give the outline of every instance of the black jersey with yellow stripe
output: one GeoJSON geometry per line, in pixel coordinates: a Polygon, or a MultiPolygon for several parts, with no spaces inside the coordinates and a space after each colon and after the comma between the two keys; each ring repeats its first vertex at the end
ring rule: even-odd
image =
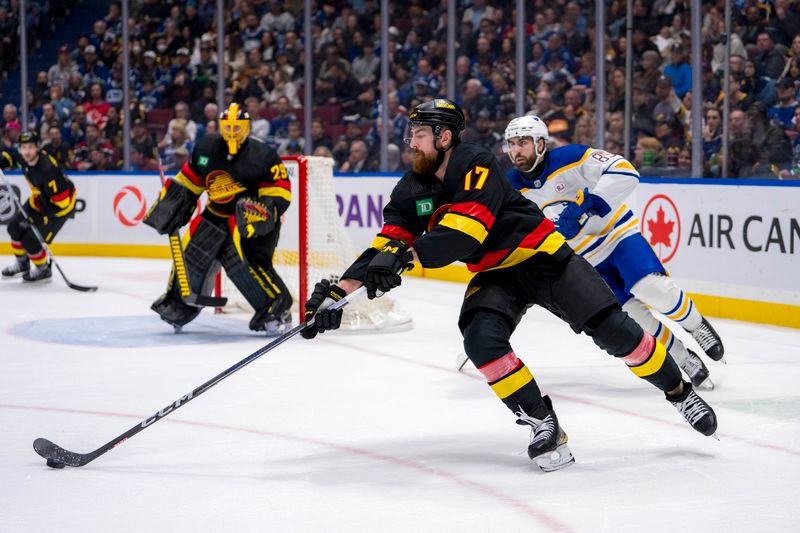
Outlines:
{"type": "Polygon", "coordinates": [[[199,196],[205,189],[209,199],[207,207],[212,213],[222,216],[230,216],[234,214],[236,200],[243,197],[260,197],[273,199],[279,215],[283,214],[291,202],[291,188],[286,168],[276,151],[256,139],[250,138],[236,156],[229,160],[227,146],[219,134],[208,134],[199,140],[193,150],[191,160],[185,164],[176,176],[175,180],[199,196]]]}
{"type": "Polygon", "coordinates": [[[541,258],[562,260],[572,253],[562,237],[534,203],[524,197],[510,185],[494,156],[479,145],[462,142],[454,148],[442,182],[432,175],[405,174],[396,185],[384,210],[384,225],[372,245],[348,270],[342,277],[362,280],[368,262],[389,239],[401,238],[413,245],[424,268],[437,268],[462,260],[472,273],[509,268],[528,261],[535,262],[541,258]]]}
{"type": "Polygon", "coordinates": [[[57,161],[44,150],[39,150],[39,156],[35,165],[29,165],[20,154],[6,151],[0,152],[0,169],[17,168],[21,169],[32,191],[28,204],[33,210],[42,211],[51,216],[62,217],[69,215],[74,210],[76,199],[76,190],[74,184],[62,171],[57,161]]]}

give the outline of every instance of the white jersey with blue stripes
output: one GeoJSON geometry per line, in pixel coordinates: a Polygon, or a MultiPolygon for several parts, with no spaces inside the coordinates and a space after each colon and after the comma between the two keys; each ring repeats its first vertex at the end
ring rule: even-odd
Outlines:
{"type": "Polygon", "coordinates": [[[583,145],[576,144],[557,148],[547,153],[542,171],[533,181],[516,169],[509,170],[508,177],[513,186],[529,199],[536,203],[549,219],[556,221],[564,208],[571,202],[575,202],[579,191],[588,188],[590,193],[601,197],[610,206],[611,210],[605,217],[591,216],[579,233],[568,242],[575,252],[581,255],[594,266],[606,259],[623,239],[639,232],[639,222],[625,202],[639,182],[639,175],[631,163],[623,157],[583,145]]]}

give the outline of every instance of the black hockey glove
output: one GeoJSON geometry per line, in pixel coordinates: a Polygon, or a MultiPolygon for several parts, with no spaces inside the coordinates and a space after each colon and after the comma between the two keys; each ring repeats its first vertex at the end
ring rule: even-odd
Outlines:
{"type": "Polygon", "coordinates": [[[245,197],[238,200],[236,204],[235,213],[235,218],[238,229],[243,238],[250,238],[267,235],[274,230],[277,218],[277,211],[273,201],[269,199],[256,199],[245,197]]]}
{"type": "Polygon", "coordinates": [[[300,332],[305,339],[313,339],[318,333],[338,329],[341,323],[343,309],[332,310],[328,308],[334,303],[339,301],[346,296],[346,292],[337,285],[331,284],[329,280],[323,279],[315,285],[313,293],[306,303],[304,316],[307,326],[300,332]]]}
{"type": "Polygon", "coordinates": [[[367,289],[368,299],[374,299],[377,295],[377,291],[385,293],[401,284],[402,280],[400,275],[404,270],[413,268],[412,260],[414,255],[408,250],[408,245],[403,239],[395,239],[388,242],[383,248],[370,262],[367,268],[364,283],[367,289]]]}

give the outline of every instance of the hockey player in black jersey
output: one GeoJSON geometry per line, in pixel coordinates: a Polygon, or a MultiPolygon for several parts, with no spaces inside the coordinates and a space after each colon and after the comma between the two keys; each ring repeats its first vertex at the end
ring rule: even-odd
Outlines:
{"type": "MultiPolygon", "coordinates": [[[[209,197],[202,214],[193,219],[184,242],[185,266],[191,292],[198,294],[210,291],[214,276],[220,264],[235,285],[256,311],[249,324],[252,330],[265,332],[270,336],[278,335],[290,327],[292,299],[288,289],[271,264],[280,233],[281,217],[291,202],[291,189],[286,168],[275,151],[256,139],[248,138],[250,130],[250,116],[234,102],[220,116],[220,134],[209,134],[199,140],[193,150],[192,156],[173,179],[166,182],[157,201],[146,215],[144,222],[163,234],[170,234],[190,222],[203,190],[209,197]]],[[[165,321],[178,328],[190,322],[200,313],[200,307],[186,304],[181,295],[174,268],[166,292],[151,307],[165,321]]]]}
{"type": "Polygon", "coordinates": [[[527,453],[543,471],[566,467],[574,461],[548,395],[543,397],[531,373],[511,347],[509,339],[528,307],[538,303],[568,323],[574,331],[589,334],[597,345],[624,362],[634,374],[660,389],[693,428],[705,435],[714,435],[717,425],[715,413],[682,378],[680,370],[663,345],[623,312],[613,293],[587,261],[575,254],[536,205],[522,196],[508,183],[495,158],[480,146],[459,141],[465,118],[457,105],[449,100],[437,99],[418,105],[410,114],[406,140],[414,151],[413,167],[396,185],[384,210],[384,225],[374,242],[343,274],[336,285],[321,280],[305,307],[306,320],[315,324],[302,333],[307,338],[340,325],[341,310],[331,311],[328,305],[364,284],[370,298],[401,285],[400,273],[413,259],[427,268],[442,267],[460,259],[476,274],[467,287],[459,319],[466,352],[498,397],[517,417],[517,423],[533,428],[527,453]]]}
{"type": "Polygon", "coordinates": [[[7,225],[7,230],[11,238],[11,246],[16,259],[14,264],[3,269],[2,276],[7,279],[21,273],[24,282],[36,282],[52,279],[50,259],[31,226],[35,226],[47,244],[50,244],[69,218],[74,214],[76,199],[75,185],[65,176],[55,159],[39,147],[39,140],[36,132],[26,132],[21,135],[19,153],[4,151],[0,152],[0,169],[20,168],[32,190],[32,194],[23,206],[24,211],[15,213],[7,225]]]}

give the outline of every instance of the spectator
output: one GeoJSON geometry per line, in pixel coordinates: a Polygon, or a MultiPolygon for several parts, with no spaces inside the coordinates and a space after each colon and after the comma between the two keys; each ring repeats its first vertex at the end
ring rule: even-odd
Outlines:
{"type": "Polygon", "coordinates": [[[261,18],[261,27],[268,32],[274,32],[278,34],[284,34],[294,28],[294,18],[288,11],[284,11],[281,0],[271,0],[269,4],[271,9],[261,18]]]}
{"type": "Polygon", "coordinates": [[[786,131],[787,136],[791,139],[792,145],[792,162],[791,169],[786,169],[780,172],[781,179],[800,179],[800,104],[795,109],[792,129],[786,131]]]}
{"type": "Polygon", "coordinates": [[[250,117],[251,124],[250,133],[251,136],[265,142],[270,134],[270,122],[262,117],[260,101],[254,97],[250,97],[245,100],[246,109],[250,117]]]}
{"type": "Polygon", "coordinates": [[[465,10],[461,21],[470,22],[473,29],[477,29],[479,27],[481,20],[486,19],[491,20],[494,13],[495,8],[488,5],[488,0],[473,0],[472,6],[465,10]]]}
{"type": "Polygon", "coordinates": [[[16,121],[8,121],[4,123],[2,135],[0,138],[0,150],[10,151],[11,152],[16,152],[19,146],[19,136],[20,138],[22,128],[20,123],[16,121]]]}
{"type": "Polygon", "coordinates": [[[645,174],[645,169],[656,167],[663,167],[665,163],[664,158],[664,149],[660,142],[655,137],[642,137],[636,144],[634,151],[634,165],[640,169],[640,173],[645,174]]]}
{"type": "Polygon", "coordinates": [[[49,102],[42,105],[42,116],[39,123],[39,139],[48,139],[48,133],[51,127],[61,128],[61,122],[55,111],[54,106],[49,102]]]}
{"type": "Polygon", "coordinates": [[[794,79],[800,79],[800,71],[796,74],[791,74],[790,70],[791,70],[793,64],[798,65],[798,69],[800,69],[800,64],[798,64],[798,60],[800,60],[800,31],[792,40],[791,46],[788,50],[785,57],[785,65],[781,77],[790,77],[794,79]]]}
{"type": "Polygon", "coordinates": [[[374,48],[372,42],[366,41],[362,48],[362,54],[354,59],[352,66],[352,72],[355,78],[363,85],[371,84],[375,81],[380,63],[380,59],[374,53],[374,48]]]}
{"type": "Polygon", "coordinates": [[[288,128],[288,134],[286,138],[281,140],[278,150],[279,154],[284,155],[294,155],[288,152],[289,145],[293,145],[300,150],[301,154],[305,148],[305,140],[302,136],[302,129],[299,121],[295,120],[289,123],[288,128]]]}
{"type": "Polygon", "coordinates": [[[769,19],[768,27],[773,30],[777,42],[784,45],[789,45],[793,37],[797,35],[800,28],[800,18],[796,12],[797,6],[790,6],[789,0],[774,0],[774,15],[769,19]]]}
{"type": "Polygon", "coordinates": [[[748,123],[747,114],[742,109],[731,109],[729,116],[729,132],[732,140],[746,139],[750,134],[750,129],[748,123]]]}
{"type": "Polygon", "coordinates": [[[95,82],[102,83],[109,77],[109,69],[99,61],[96,47],[90,44],[85,48],[83,53],[84,63],[78,70],[83,79],[84,84],[87,86],[95,82]]]}
{"type": "Polygon", "coordinates": [[[312,122],[311,137],[312,141],[312,145],[315,149],[321,146],[327,147],[329,150],[333,148],[334,143],[330,136],[326,132],[324,124],[321,119],[314,119],[312,122]]]}
{"type": "Polygon", "coordinates": [[[109,103],[105,100],[105,96],[102,83],[94,82],[89,87],[89,100],[83,104],[84,111],[86,112],[87,118],[92,123],[97,124],[100,129],[104,129],[108,116],[108,111],[110,107],[109,103]]]}
{"type": "Polygon", "coordinates": [[[42,148],[64,168],[71,168],[72,161],[74,156],[72,148],[70,144],[63,140],[62,135],[61,128],[57,126],[49,126],[47,137],[41,137],[47,140],[43,144],[42,148]]]}
{"type": "Polygon", "coordinates": [[[269,102],[276,102],[279,98],[284,97],[288,100],[290,107],[295,108],[301,107],[301,103],[298,94],[297,88],[294,82],[292,82],[289,75],[285,70],[277,69],[273,75],[273,88],[269,95],[269,102]]]}
{"type": "Polygon", "coordinates": [[[494,130],[494,123],[491,112],[487,109],[483,109],[479,111],[475,127],[475,135],[471,142],[474,142],[493,152],[502,140],[502,135],[494,130]]]}
{"type": "Polygon", "coordinates": [[[781,168],[788,166],[791,161],[791,146],[788,138],[781,127],[774,124],[768,117],[768,111],[765,105],[759,102],[755,102],[748,109],[747,113],[749,121],[752,143],[758,147],[762,162],[774,164],[781,168]]]}
{"type": "Polygon", "coordinates": [[[369,170],[372,170],[371,166],[368,161],[369,152],[366,143],[360,139],[355,139],[350,144],[349,153],[346,161],[343,162],[339,169],[342,172],[361,172],[369,170]]]}
{"type": "MultiPolygon", "coordinates": [[[[134,171],[158,171],[159,167],[158,163],[153,158],[147,147],[139,144],[131,144],[131,150],[130,154],[131,158],[131,169],[134,171]]],[[[179,168],[175,169],[166,169],[169,170],[179,170],[179,168]]]]}
{"type": "Polygon", "coordinates": [[[284,97],[279,97],[274,106],[275,114],[270,122],[270,128],[273,136],[277,139],[284,139],[288,138],[288,127],[290,123],[297,120],[296,116],[291,112],[288,98],[284,97]]]}
{"type": "Polygon", "coordinates": [[[670,50],[670,64],[664,70],[664,74],[672,79],[674,91],[679,98],[683,98],[687,92],[691,89],[692,77],[692,73],[690,65],[686,61],[686,57],[682,45],[675,43],[670,50]]]}
{"type": "Polygon", "coordinates": [[[774,80],[780,77],[784,67],[785,62],[783,56],[775,49],[773,39],[767,31],[758,32],[757,39],[757,48],[758,52],[754,59],[758,67],[758,75],[765,76],[774,80]]]}
{"type": "Polygon", "coordinates": [[[111,163],[113,156],[113,148],[109,142],[103,138],[100,129],[96,124],[87,123],[85,133],[85,139],[76,145],[72,165],[73,168],[80,171],[97,170],[106,170],[111,168],[111,163]],[[101,154],[103,162],[97,156],[94,152],[101,154]]]}
{"type": "Polygon", "coordinates": [[[721,149],[722,141],[722,120],[721,113],[716,107],[712,107],[706,110],[705,122],[703,129],[703,147],[704,157],[706,161],[710,161],[718,155],[721,149]]]}
{"type": "Polygon", "coordinates": [[[134,144],[142,148],[143,152],[149,156],[153,154],[156,146],[156,144],[152,136],[148,131],[145,123],[143,119],[137,116],[132,122],[131,139],[131,144],[134,144]]]}
{"type": "Polygon", "coordinates": [[[172,165],[165,170],[172,171],[177,171],[183,168],[184,165],[189,161],[190,153],[185,147],[179,147],[175,150],[172,165]]]}
{"type": "Polygon", "coordinates": [[[330,81],[332,85],[332,95],[328,100],[328,104],[338,104],[344,113],[352,113],[356,111],[357,99],[361,91],[361,86],[355,78],[338,63],[334,63],[330,70],[331,74],[330,81]]]}
{"type": "Polygon", "coordinates": [[[726,44],[725,41],[726,36],[730,38],[731,48],[731,59],[737,57],[741,60],[748,55],[739,33],[733,32],[728,35],[724,19],[716,22],[711,30],[709,30],[710,40],[712,44],[713,55],[711,61],[711,69],[715,72],[721,72],[724,68],[724,61],[726,44]]]}
{"type": "Polygon", "coordinates": [[[685,109],[681,101],[674,92],[671,78],[662,75],[657,81],[655,94],[657,99],[657,102],[653,110],[653,119],[655,120],[660,116],[669,121],[674,118],[677,121],[681,121],[685,113],[685,109]]]}
{"type": "Polygon", "coordinates": [[[783,78],[777,82],[777,88],[778,102],[770,108],[768,114],[769,118],[773,119],[785,129],[793,129],[792,122],[794,118],[794,112],[797,105],[797,101],[795,97],[796,91],[794,83],[790,78],[783,78]]]}
{"type": "Polygon", "coordinates": [[[184,102],[178,102],[174,108],[175,117],[169,121],[165,137],[159,145],[160,149],[172,144],[172,133],[176,125],[180,124],[183,128],[188,142],[193,143],[197,137],[197,124],[191,119],[188,104],[184,102]]]}
{"type": "Polygon", "coordinates": [[[760,151],[758,146],[745,139],[738,139],[730,143],[729,154],[731,163],[730,168],[731,175],[728,177],[754,179],[774,179],[778,178],[778,169],[768,161],[764,160],[763,155],[760,151]]]}
{"type": "Polygon", "coordinates": [[[591,115],[583,114],[575,121],[573,140],[575,144],[580,144],[590,146],[595,144],[596,134],[595,132],[596,126],[595,120],[591,115]]]}
{"type": "Polygon", "coordinates": [[[65,88],[68,85],[70,77],[73,73],[78,71],[77,65],[73,62],[70,53],[69,45],[62,45],[59,49],[58,58],[56,64],[52,65],[48,71],[47,78],[49,86],[58,84],[65,88]]]}
{"type": "Polygon", "coordinates": [[[187,132],[187,120],[182,118],[178,118],[170,122],[172,126],[169,144],[159,143],[160,151],[163,163],[167,167],[172,167],[175,163],[175,155],[177,150],[182,148],[191,153],[192,143],[187,132]]]}
{"type": "Polygon", "coordinates": [[[76,147],[81,142],[85,139],[86,128],[88,124],[86,114],[82,105],[80,105],[75,108],[72,118],[62,131],[65,140],[76,147]]]}
{"type": "Polygon", "coordinates": [[[0,122],[0,127],[4,127],[10,122],[18,122],[19,120],[18,112],[17,108],[14,104],[8,103],[3,108],[3,112],[2,119],[0,122]]]}

